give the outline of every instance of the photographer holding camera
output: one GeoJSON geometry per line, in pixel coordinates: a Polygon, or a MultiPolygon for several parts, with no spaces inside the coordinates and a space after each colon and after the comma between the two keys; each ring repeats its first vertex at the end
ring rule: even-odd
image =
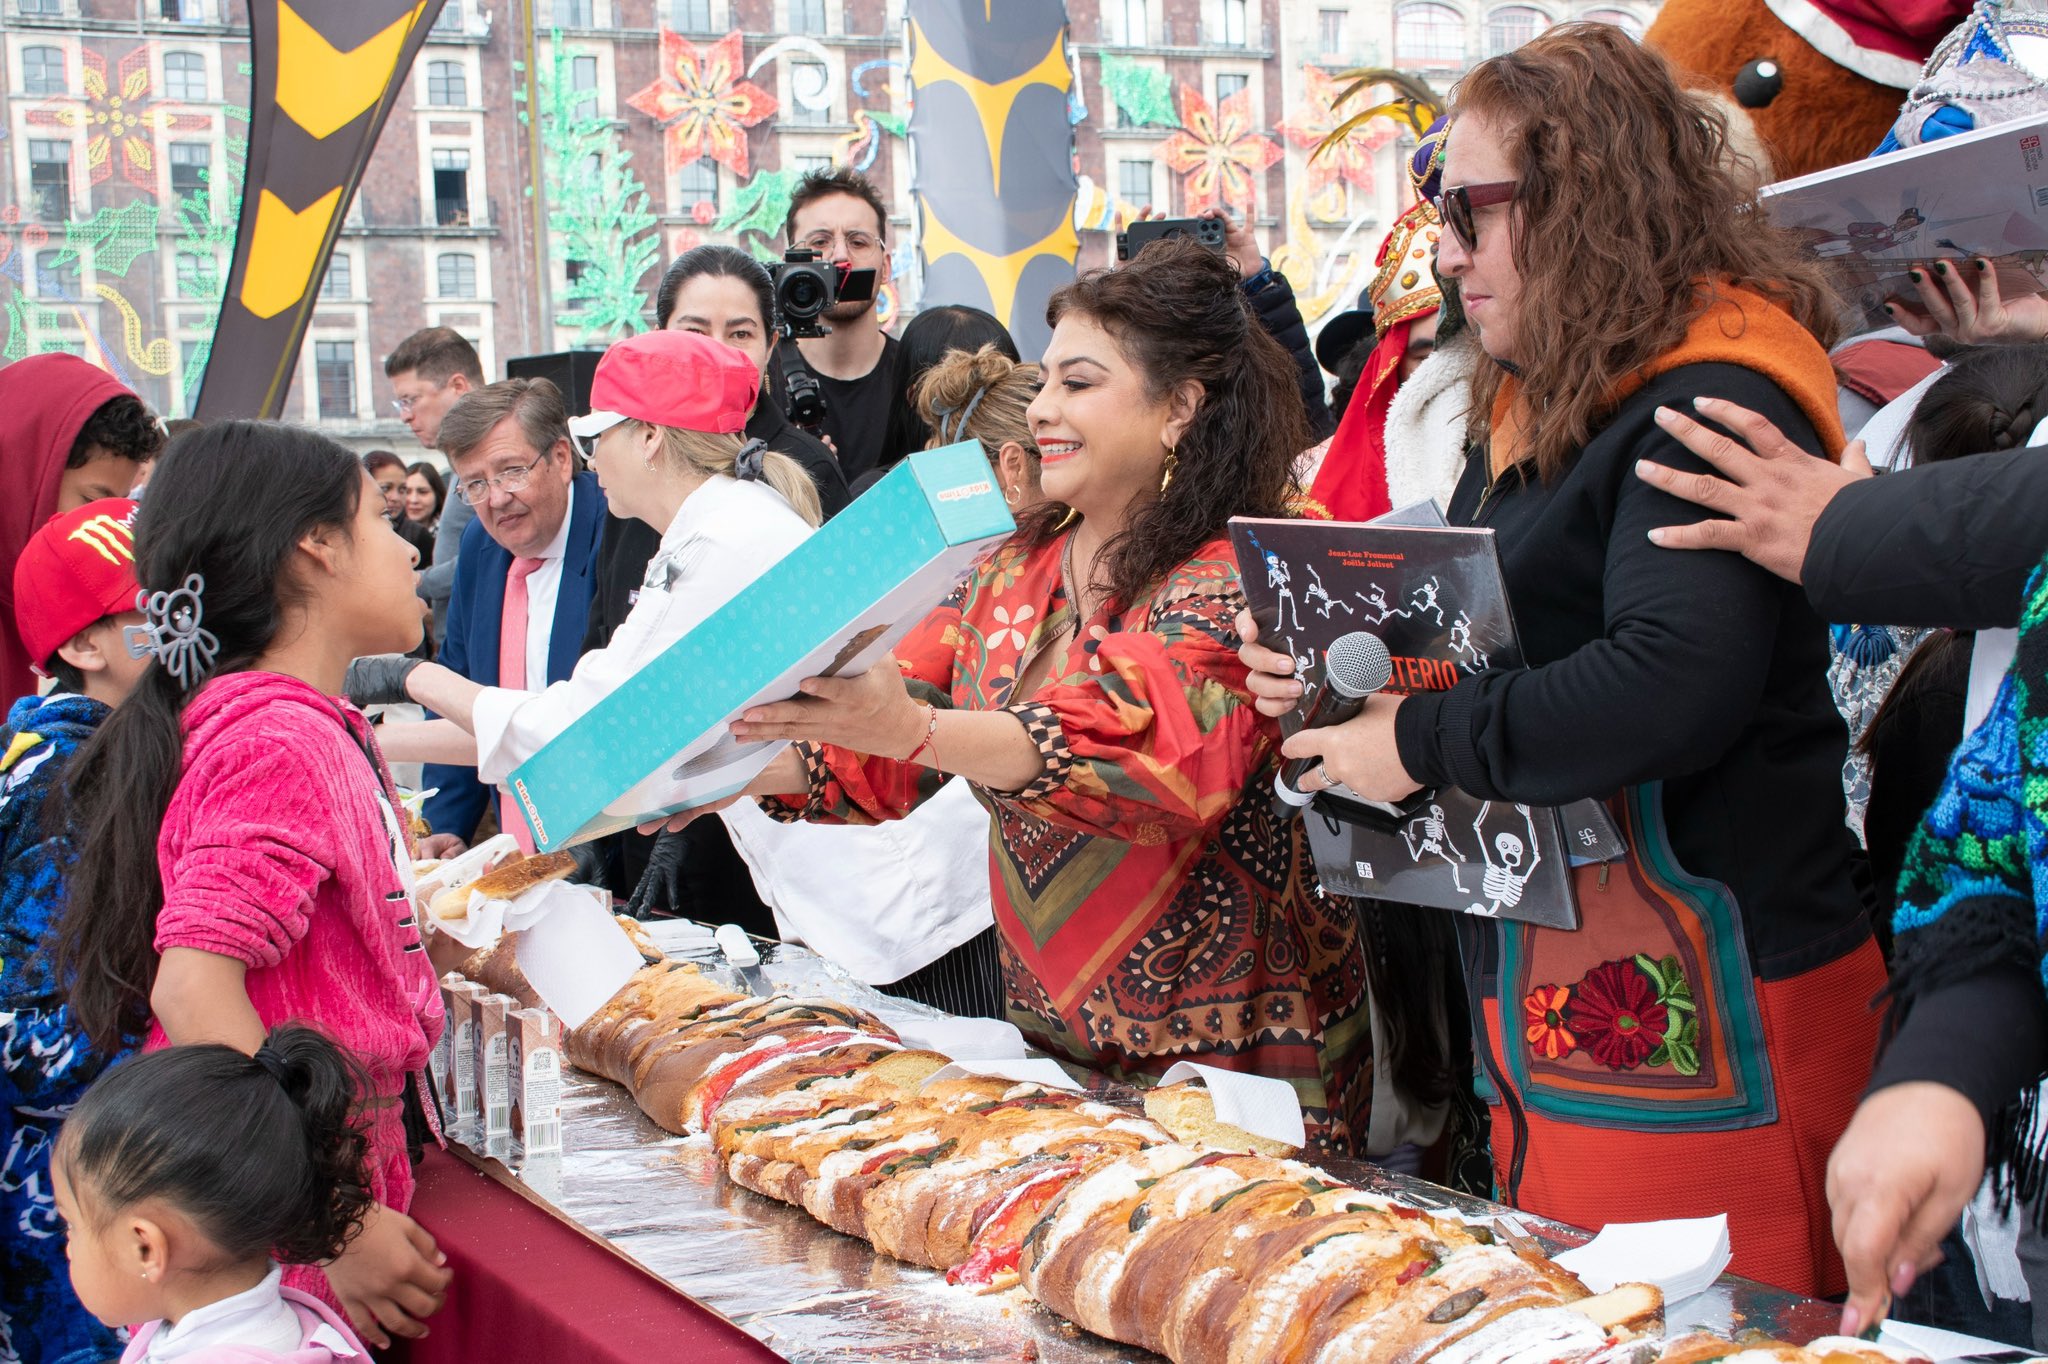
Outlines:
{"type": "MultiPolygon", "coordinates": [[[[822,336],[786,331],[796,344],[782,347],[770,373],[774,401],[797,423],[827,439],[848,482],[903,452],[885,449],[894,391],[896,341],[885,333],[874,311],[874,297],[891,276],[886,241],[886,211],[880,195],[867,177],[849,168],[835,167],[803,174],[793,192],[785,229],[791,249],[813,251],[823,274],[853,283],[860,273],[873,271],[863,287],[847,287],[814,317],[825,323],[822,336]],[[806,420],[805,403],[823,398],[823,416],[806,420]]],[[[805,269],[803,279],[787,264],[776,271],[778,324],[789,324],[792,301],[802,302],[819,272],[805,269]]]]}

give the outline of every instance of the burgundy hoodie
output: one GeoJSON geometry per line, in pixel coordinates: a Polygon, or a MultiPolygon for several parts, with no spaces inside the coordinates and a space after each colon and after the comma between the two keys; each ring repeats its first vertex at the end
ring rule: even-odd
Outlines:
{"type": "Polygon", "coordinates": [[[13,587],[14,567],[30,538],[55,512],[65,462],[80,431],[98,408],[114,398],[133,395],[125,386],[77,356],[57,353],[28,357],[0,368],[0,706],[37,688],[31,665],[41,661],[29,658],[17,630],[13,587]]]}

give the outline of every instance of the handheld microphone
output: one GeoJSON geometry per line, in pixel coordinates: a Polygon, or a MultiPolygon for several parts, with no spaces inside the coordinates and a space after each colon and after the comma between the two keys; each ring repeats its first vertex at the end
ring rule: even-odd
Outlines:
{"type": "MultiPolygon", "coordinates": [[[[1325,653],[1323,683],[1303,720],[1302,729],[1319,728],[1340,724],[1360,714],[1368,697],[1385,687],[1392,677],[1392,660],[1381,638],[1367,631],[1354,631],[1337,638],[1325,653]]],[[[1276,795],[1285,805],[1298,808],[1309,806],[1316,793],[1299,791],[1298,784],[1308,772],[1319,765],[1320,759],[1308,758],[1286,761],[1273,779],[1276,795]]]]}

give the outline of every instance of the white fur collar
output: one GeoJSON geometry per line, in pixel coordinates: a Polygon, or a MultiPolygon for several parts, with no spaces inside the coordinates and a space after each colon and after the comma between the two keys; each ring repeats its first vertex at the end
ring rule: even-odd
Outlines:
{"type": "Polygon", "coordinates": [[[1432,352],[1398,390],[1388,410],[1384,436],[1386,480],[1391,506],[1399,508],[1433,498],[1441,509],[1447,506],[1464,469],[1471,380],[1484,356],[1474,333],[1467,331],[1432,352]]]}

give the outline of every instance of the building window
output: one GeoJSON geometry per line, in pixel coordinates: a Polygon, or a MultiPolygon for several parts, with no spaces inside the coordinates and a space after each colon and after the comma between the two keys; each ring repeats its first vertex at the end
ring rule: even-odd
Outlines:
{"type": "Polygon", "coordinates": [[[800,175],[830,171],[833,163],[830,156],[802,155],[793,158],[794,167],[800,175]]]}
{"type": "Polygon", "coordinates": [[[170,99],[185,102],[200,102],[209,98],[204,58],[200,54],[184,52],[172,52],[163,57],[166,96],[170,99]]]}
{"type": "Polygon", "coordinates": [[[1225,100],[1246,90],[1249,80],[1247,75],[1235,73],[1219,73],[1215,79],[1215,97],[1219,110],[1225,100]]]}
{"type": "Polygon", "coordinates": [[[469,151],[462,149],[435,149],[431,155],[436,224],[446,227],[468,226],[470,222],[469,190],[467,176],[470,162],[469,151]]]}
{"type": "Polygon", "coordinates": [[[580,121],[594,120],[600,116],[598,93],[598,59],[593,55],[579,55],[571,58],[571,86],[576,95],[573,117],[580,121]]]}
{"type": "Polygon", "coordinates": [[[352,296],[352,271],[351,258],[344,254],[336,254],[330,258],[327,268],[323,276],[318,295],[320,299],[345,301],[352,296]]]}
{"type": "Polygon", "coordinates": [[[459,33],[465,30],[465,19],[462,0],[445,0],[444,6],[436,18],[432,31],[440,33],[459,33]]]}
{"type": "Polygon", "coordinates": [[[33,46],[24,49],[22,61],[23,79],[23,93],[30,95],[48,96],[67,94],[68,85],[64,57],[60,48],[45,46],[33,46]]]}
{"type": "Polygon", "coordinates": [[[1344,51],[1346,10],[1323,9],[1318,11],[1319,50],[1324,54],[1338,54],[1344,51]]]}
{"type": "Polygon", "coordinates": [[[1120,202],[1136,207],[1144,207],[1153,204],[1154,164],[1151,160],[1128,160],[1120,163],[1118,171],[1118,197],[1120,202]]]}
{"type": "Polygon", "coordinates": [[[593,0],[554,0],[553,15],[555,26],[565,28],[594,28],[593,0]]]}
{"type": "Polygon", "coordinates": [[[474,299],[477,293],[476,259],[471,253],[442,253],[437,260],[438,293],[441,298],[474,299]]]}
{"type": "Polygon", "coordinates": [[[177,296],[182,299],[203,299],[210,296],[213,272],[210,260],[196,253],[180,251],[175,258],[175,283],[177,296]]]}
{"type": "Polygon", "coordinates": [[[17,0],[17,11],[24,15],[44,15],[55,16],[61,14],[61,0],[17,0]]]}
{"type": "Polygon", "coordinates": [[[1538,10],[1525,6],[1507,6],[1492,11],[1487,17],[1487,51],[1489,56],[1501,55],[1514,49],[1534,38],[1548,26],[1547,17],[1538,10]]]}
{"type": "Polygon", "coordinates": [[[1149,0],[1110,0],[1113,14],[1119,22],[1111,40],[1127,46],[1148,46],[1150,35],[1149,0]]]}
{"type": "Polygon", "coordinates": [[[1460,12],[1445,3],[1406,3],[1395,11],[1394,45],[1397,64],[1437,67],[1461,67],[1465,58],[1465,22],[1460,12]]]}
{"type": "Polygon", "coordinates": [[[55,248],[38,252],[35,257],[36,292],[39,296],[56,299],[78,300],[82,297],[78,257],[67,249],[55,248]]]}
{"type": "Polygon", "coordinates": [[[452,61],[432,61],[427,67],[428,103],[437,106],[462,106],[468,103],[465,71],[461,63],[452,61]]]}
{"type": "Polygon", "coordinates": [[[1243,47],[1248,45],[1249,0],[1222,0],[1222,28],[1221,43],[1226,46],[1243,47]]]}
{"type": "Polygon", "coordinates": [[[170,187],[174,196],[185,197],[204,193],[207,188],[207,171],[210,166],[210,145],[205,143],[177,142],[169,146],[170,187]]]}
{"type": "Polygon", "coordinates": [[[1585,12],[1580,18],[1585,21],[1608,23],[1621,28],[1633,38],[1640,41],[1644,33],[1644,28],[1640,19],[1634,15],[1625,11],[1613,9],[1596,9],[1585,12]]]}
{"type": "Polygon", "coordinates": [[[711,0],[674,0],[672,10],[674,27],[678,31],[688,33],[708,33],[714,31],[711,13],[711,0]]]}
{"type": "Polygon", "coordinates": [[[686,213],[699,204],[708,204],[715,214],[718,207],[719,191],[717,163],[709,158],[701,158],[684,166],[679,173],[678,202],[686,213]]]}
{"type": "Polygon", "coordinates": [[[71,184],[71,147],[67,141],[31,139],[29,143],[30,177],[30,198],[34,217],[43,222],[60,222],[69,219],[72,205],[71,184]]]}
{"type": "Polygon", "coordinates": [[[827,33],[825,6],[824,0],[789,0],[789,23],[791,33],[814,34],[823,34],[827,33]]]}
{"type": "Polygon", "coordinates": [[[315,356],[317,403],[318,415],[323,418],[353,418],[356,414],[355,391],[354,343],[350,341],[315,341],[315,356]]]}
{"type": "Polygon", "coordinates": [[[170,22],[193,23],[203,23],[206,19],[204,0],[160,0],[160,12],[163,19],[170,22]]]}
{"type": "Polygon", "coordinates": [[[822,63],[798,60],[790,62],[789,75],[793,121],[803,123],[825,123],[831,121],[830,70],[822,63]]]}

